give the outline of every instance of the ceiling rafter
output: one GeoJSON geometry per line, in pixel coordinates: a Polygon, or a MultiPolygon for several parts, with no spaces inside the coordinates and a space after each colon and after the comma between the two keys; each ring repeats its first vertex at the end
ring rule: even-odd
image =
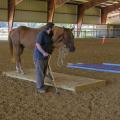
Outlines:
{"type": "Polygon", "coordinates": [[[115,4],[119,4],[120,2],[120,0],[109,0],[107,1],[102,3],[96,6],[102,8],[104,7],[107,7],[115,4]]]}
{"type": "Polygon", "coordinates": [[[88,9],[92,7],[94,7],[98,5],[107,1],[109,0],[89,0],[89,2],[83,3],[82,6],[84,10],[88,9]]]}
{"type": "Polygon", "coordinates": [[[116,4],[114,4],[104,8],[102,8],[102,11],[105,11],[103,12],[107,14],[120,8],[120,3],[116,4]]]}
{"type": "Polygon", "coordinates": [[[55,8],[57,8],[61,6],[70,1],[71,0],[55,0],[55,8]]]}
{"type": "Polygon", "coordinates": [[[15,4],[16,6],[22,2],[24,0],[15,0],[15,4]]]}

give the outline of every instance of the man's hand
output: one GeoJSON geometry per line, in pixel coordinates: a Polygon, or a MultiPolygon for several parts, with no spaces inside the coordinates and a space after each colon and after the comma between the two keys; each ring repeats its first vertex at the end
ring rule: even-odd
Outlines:
{"type": "Polygon", "coordinates": [[[49,54],[45,52],[43,52],[43,56],[46,57],[48,57],[49,54]]]}

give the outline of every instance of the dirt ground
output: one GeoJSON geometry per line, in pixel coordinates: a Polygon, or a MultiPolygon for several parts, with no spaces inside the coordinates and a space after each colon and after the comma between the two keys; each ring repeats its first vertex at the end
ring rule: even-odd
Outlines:
{"type": "MultiPolygon", "coordinates": [[[[75,69],[71,69],[64,67],[66,66],[61,67],[57,67],[56,60],[57,62],[58,51],[55,52],[52,58],[52,63],[51,61],[53,71],[66,73],[69,74],[73,74],[78,75],[84,77],[88,77],[98,79],[106,80],[108,84],[104,87],[98,89],[94,89],[89,91],[86,91],[76,94],[64,90],[60,90],[60,95],[56,95],[53,88],[50,88],[49,92],[45,94],[37,94],[35,84],[27,81],[22,81],[6,77],[2,75],[2,71],[15,70],[15,65],[10,62],[10,56],[7,42],[0,42],[0,120],[120,120],[120,74],[105,73],[92,71],[87,71],[75,69]]],[[[101,40],[76,40],[76,52],[70,54],[65,60],[65,64],[70,62],[75,63],[101,63],[105,62],[110,63],[120,63],[120,40],[113,39],[115,40],[106,40],[104,45],[101,45],[101,40]]],[[[34,68],[32,57],[32,50],[25,50],[24,55],[23,53],[22,59],[23,65],[25,69],[34,68]]]]}

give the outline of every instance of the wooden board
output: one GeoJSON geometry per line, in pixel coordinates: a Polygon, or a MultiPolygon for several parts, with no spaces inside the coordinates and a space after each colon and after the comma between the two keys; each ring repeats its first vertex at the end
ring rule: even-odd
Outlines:
{"type": "MultiPolygon", "coordinates": [[[[100,87],[105,86],[105,81],[103,80],[98,80],[89,78],[83,77],[72,75],[60,73],[53,73],[54,77],[55,77],[55,81],[57,88],[59,88],[75,92],[79,92],[84,90],[93,89],[91,88],[96,88],[100,87]]],[[[21,74],[16,73],[15,71],[3,72],[3,74],[7,76],[12,78],[16,78],[20,80],[27,80],[32,82],[36,82],[35,79],[35,71],[31,69],[32,70],[26,70],[26,74],[23,75],[21,74]]],[[[45,85],[53,86],[53,82],[49,79],[46,76],[45,81],[45,85]]]]}

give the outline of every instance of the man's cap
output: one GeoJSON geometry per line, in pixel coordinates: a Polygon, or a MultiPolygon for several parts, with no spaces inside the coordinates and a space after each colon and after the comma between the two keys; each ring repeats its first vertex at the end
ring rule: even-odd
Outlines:
{"type": "Polygon", "coordinates": [[[49,21],[46,25],[46,29],[52,28],[51,29],[54,27],[54,23],[50,22],[49,21]]]}

